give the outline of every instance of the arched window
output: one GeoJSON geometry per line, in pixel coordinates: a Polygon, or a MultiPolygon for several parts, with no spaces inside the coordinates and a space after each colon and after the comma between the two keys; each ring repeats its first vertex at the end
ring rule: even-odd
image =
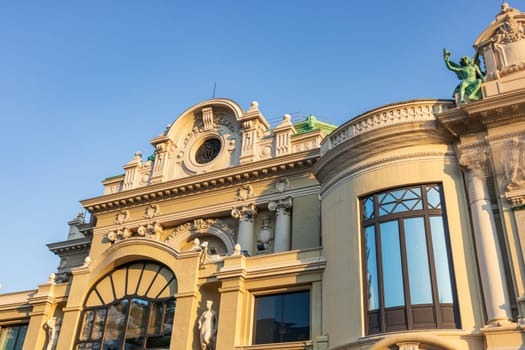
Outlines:
{"type": "Polygon", "coordinates": [[[436,328],[459,328],[457,301],[456,303],[452,264],[449,252],[448,233],[441,186],[437,184],[404,187],[367,196],[361,200],[364,250],[365,285],[366,306],[368,311],[367,320],[367,334],[413,329],[436,328]]]}
{"type": "Polygon", "coordinates": [[[165,266],[151,262],[134,262],[120,267],[104,276],[90,291],[87,296],[82,314],[82,322],[77,336],[76,349],[81,350],[91,349],[95,350],[162,349],[168,349],[170,344],[175,308],[175,300],[174,295],[177,289],[177,281],[173,272],[165,266]]]}

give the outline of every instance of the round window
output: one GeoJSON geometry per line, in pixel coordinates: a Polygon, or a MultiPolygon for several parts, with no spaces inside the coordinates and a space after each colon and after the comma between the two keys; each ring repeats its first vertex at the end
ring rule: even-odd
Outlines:
{"type": "Polygon", "coordinates": [[[221,140],[214,138],[205,141],[200,145],[195,154],[195,159],[197,163],[201,164],[205,164],[211,161],[216,158],[219,153],[221,149],[221,140]]]}

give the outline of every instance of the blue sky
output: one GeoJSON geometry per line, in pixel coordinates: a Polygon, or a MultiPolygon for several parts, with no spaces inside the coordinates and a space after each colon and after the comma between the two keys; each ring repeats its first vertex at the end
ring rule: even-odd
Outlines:
{"type": "MultiPolygon", "coordinates": [[[[264,116],[275,124],[285,112],[294,115],[314,114],[321,120],[338,125],[357,115],[384,104],[417,98],[449,98],[457,82],[455,75],[446,69],[442,60],[442,48],[450,49],[454,62],[462,55],[474,55],[472,44],[500,10],[501,2],[492,0],[468,1],[313,1],[309,0],[179,1],[146,0],[34,1],[0,1],[0,149],[2,161],[0,183],[3,199],[0,205],[1,234],[0,239],[0,293],[32,289],[45,282],[58,265],[58,259],[45,244],[65,240],[68,230],[67,222],[82,210],[78,201],[103,194],[101,179],[122,173],[122,167],[139,149],[146,156],[152,153],[150,141],[187,108],[211,97],[216,83],[216,97],[232,98],[245,109],[256,99],[264,116]]],[[[525,4],[514,1],[509,5],[525,11],[525,4]]]]}

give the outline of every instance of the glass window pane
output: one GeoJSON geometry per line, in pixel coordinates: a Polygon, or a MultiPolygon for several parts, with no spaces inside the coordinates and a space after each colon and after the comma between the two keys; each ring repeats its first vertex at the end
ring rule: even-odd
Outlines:
{"type": "Polygon", "coordinates": [[[93,324],[94,315],[94,311],[90,309],[90,311],[85,312],[84,317],[81,334],[79,339],[82,341],[82,340],[86,340],[90,338],[90,336],[93,324]]]}
{"type": "Polygon", "coordinates": [[[162,321],[163,309],[163,303],[161,302],[156,302],[152,304],[148,332],[148,334],[160,334],[161,330],[162,321]]]}
{"type": "Polygon", "coordinates": [[[436,277],[438,286],[438,295],[440,303],[453,303],[452,287],[451,283],[446,241],[444,229],[443,218],[439,216],[430,217],[430,223],[432,239],[435,269],[436,269],[436,277]]]}
{"type": "Polygon", "coordinates": [[[363,216],[364,214],[364,220],[367,220],[374,217],[374,205],[373,196],[366,198],[363,205],[364,211],[363,216]]]}
{"type": "Polygon", "coordinates": [[[309,291],[285,294],[283,296],[282,314],[283,318],[281,324],[281,342],[309,340],[310,338],[310,295],[309,291]]]}
{"type": "Polygon", "coordinates": [[[403,276],[401,262],[400,243],[399,238],[398,221],[390,221],[380,224],[380,230],[382,257],[383,281],[385,294],[384,297],[385,307],[391,307],[405,305],[404,296],[403,276]]]}
{"type": "Polygon", "coordinates": [[[11,327],[6,327],[1,329],[0,340],[0,350],[13,350],[18,336],[19,328],[15,326],[9,326],[11,327]]]}
{"type": "Polygon", "coordinates": [[[281,304],[282,298],[278,295],[272,295],[270,296],[262,296],[256,298],[256,320],[255,344],[260,344],[278,342],[280,341],[281,322],[282,318],[281,309],[282,309],[281,304]]]}
{"type": "Polygon", "coordinates": [[[28,325],[21,325],[23,326],[19,326],[19,331],[16,344],[15,350],[22,350],[26,335],[28,325]]]}
{"type": "Polygon", "coordinates": [[[254,344],[260,344],[308,340],[310,339],[310,292],[307,291],[289,293],[257,297],[256,302],[255,331],[254,344]]]}
{"type": "Polygon", "coordinates": [[[174,300],[166,302],[166,306],[165,317],[163,327],[163,334],[167,335],[171,335],[172,328],[173,326],[175,307],[176,305],[175,300],[174,300]]]}
{"type": "Polygon", "coordinates": [[[93,325],[93,331],[92,329],[91,339],[97,340],[101,338],[103,333],[104,329],[106,314],[107,309],[99,309],[95,311],[95,317],[93,325]]]}
{"type": "Polygon", "coordinates": [[[125,340],[125,345],[126,349],[143,348],[144,344],[146,328],[147,317],[148,307],[148,302],[144,300],[135,298],[131,300],[131,305],[127,324],[125,340]]]}
{"type": "Polygon", "coordinates": [[[405,219],[403,222],[404,224],[408,270],[410,293],[410,298],[411,304],[432,304],[432,291],[429,266],[427,246],[424,222],[424,217],[417,217],[415,218],[405,219]]]}
{"type": "Polygon", "coordinates": [[[367,288],[368,310],[375,310],[379,308],[379,297],[378,280],[377,263],[376,246],[375,231],[374,226],[369,226],[365,228],[366,242],[366,250],[367,272],[367,288]]]}
{"type": "Polygon", "coordinates": [[[128,304],[128,300],[122,300],[114,304],[109,307],[108,315],[106,324],[106,328],[104,334],[104,340],[103,349],[119,349],[121,346],[121,338],[124,331],[125,321],[127,312],[128,304]]]}
{"type": "Polygon", "coordinates": [[[441,208],[441,206],[440,187],[437,185],[433,185],[435,186],[429,186],[426,188],[427,194],[428,209],[436,209],[441,208]]]}

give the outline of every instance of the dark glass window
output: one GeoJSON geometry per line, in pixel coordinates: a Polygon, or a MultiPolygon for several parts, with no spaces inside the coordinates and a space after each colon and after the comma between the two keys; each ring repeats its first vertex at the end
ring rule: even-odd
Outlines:
{"type": "Polygon", "coordinates": [[[219,153],[221,149],[221,140],[213,138],[205,141],[203,143],[197,150],[195,154],[195,158],[197,163],[201,164],[205,164],[211,161],[216,158],[219,153]]]}
{"type": "Polygon", "coordinates": [[[177,288],[177,282],[174,274],[164,266],[148,262],[141,262],[125,265],[113,271],[101,279],[87,295],[78,337],[76,350],[96,350],[100,349],[109,350],[169,349],[175,309],[175,301],[173,297],[177,288]]]}
{"type": "Polygon", "coordinates": [[[0,330],[0,350],[21,350],[24,342],[27,330],[28,325],[24,324],[23,325],[3,326],[0,330]]]}
{"type": "Polygon", "coordinates": [[[281,294],[258,296],[255,299],[255,317],[254,344],[260,344],[310,340],[310,291],[301,291],[281,294]]]}
{"type": "Polygon", "coordinates": [[[455,295],[448,244],[448,234],[444,218],[443,199],[441,187],[437,184],[413,186],[382,192],[361,199],[364,250],[365,288],[367,316],[367,334],[413,329],[432,328],[459,328],[458,310],[455,295]]]}

